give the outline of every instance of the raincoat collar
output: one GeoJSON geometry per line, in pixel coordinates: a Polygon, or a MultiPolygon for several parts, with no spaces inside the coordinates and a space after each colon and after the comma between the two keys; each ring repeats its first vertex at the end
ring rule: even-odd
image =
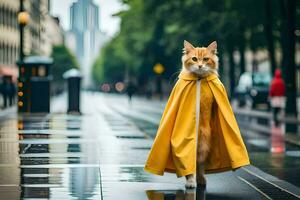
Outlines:
{"type": "MultiPolygon", "coordinates": [[[[185,72],[182,71],[179,75],[179,77],[178,75],[179,79],[188,80],[200,80],[201,78],[197,76],[197,75],[193,73],[189,73],[185,72]]],[[[218,78],[219,77],[215,74],[212,74],[202,79],[206,79],[208,81],[218,78]]]]}

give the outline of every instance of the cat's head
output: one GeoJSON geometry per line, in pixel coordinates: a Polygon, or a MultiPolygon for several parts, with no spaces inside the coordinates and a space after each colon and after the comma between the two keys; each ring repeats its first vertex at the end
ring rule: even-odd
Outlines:
{"type": "Polygon", "coordinates": [[[195,47],[190,43],[186,41],[184,41],[183,55],[182,58],[183,69],[182,70],[194,73],[200,76],[201,77],[205,77],[211,74],[217,74],[218,76],[218,58],[216,54],[217,54],[217,42],[215,41],[206,47],[195,47]]]}

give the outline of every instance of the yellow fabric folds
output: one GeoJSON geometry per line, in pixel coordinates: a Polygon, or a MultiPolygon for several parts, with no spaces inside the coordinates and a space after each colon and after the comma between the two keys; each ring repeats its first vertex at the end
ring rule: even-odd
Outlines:
{"type": "MultiPolygon", "coordinates": [[[[192,74],[185,73],[181,72],[178,80],[171,93],[163,114],[158,130],[157,134],[145,165],[145,171],[162,176],[166,172],[171,172],[176,173],[178,177],[188,175],[196,172],[196,82],[199,78],[192,74]]],[[[246,148],[243,142],[240,132],[224,87],[217,75],[211,75],[201,80],[201,91],[203,87],[209,87],[213,94],[216,101],[217,107],[215,111],[214,117],[211,122],[212,132],[212,148],[205,166],[206,173],[219,172],[231,170],[250,164],[246,148]]]]}

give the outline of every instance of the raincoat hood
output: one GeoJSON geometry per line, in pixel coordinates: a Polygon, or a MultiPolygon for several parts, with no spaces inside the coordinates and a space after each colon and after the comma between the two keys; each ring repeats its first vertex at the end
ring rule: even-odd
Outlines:
{"type": "Polygon", "coordinates": [[[277,69],[275,71],[275,77],[277,78],[281,78],[281,70],[277,69]]]}
{"type": "MultiPolygon", "coordinates": [[[[178,80],[171,93],[163,114],[153,145],[151,149],[144,169],[152,174],[162,175],[166,172],[171,172],[176,173],[178,177],[196,173],[196,163],[197,133],[198,127],[196,127],[196,104],[201,102],[196,102],[197,85],[200,77],[190,73],[181,72],[178,80]]],[[[239,129],[229,102],[225,88],[219,79],[217,75],[213,74],[201,79],[200,87],[206,87],[212,91],[217,107],[211,121],[211,132],[212,136],[211,145],[211,149],[207,160],[205,164],[205,169],[206,173],[218,172],[232,170],[250,164],[246,148],[243,142],[239,129]]]]}

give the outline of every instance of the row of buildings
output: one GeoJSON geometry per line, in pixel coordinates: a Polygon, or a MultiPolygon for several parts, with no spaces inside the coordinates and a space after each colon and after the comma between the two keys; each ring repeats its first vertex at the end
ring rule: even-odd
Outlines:
{"type": "MultiPolygon", "coordinates": [[[[59,19],[50,15],[50,0],[24,0],[24,7],[30,16],[30,23],[25,27],[24,34],[24,53],[27,55],[36,55],[49,56],[51,53],[53,45],[63,44],[64,40],[64,36],[63,31],[59,23],[59,19]]],[[[19,57],[20,48],[19,27],[18,20],[17,18],[20,6],[20,0],[0,0],[0,76],[7,75],[12,75],[15,80],[17,78],[18,72],[16,64],[15,64],[19,57]]]]}
{"type": "MultiPolygon", "coordinates": [[[[51,16],[50,9],[51,0],[23,0],[25,9],[30,14],[30,23],[25,27],[24,40],[24,51],[25,55],[34,55],[49,56],[51,53],[53,45],[64,44],[75,54],[79,62],[84,79],[83,80],[83,84],[86,89],[93,85],[91,76],[92,66],[95,59],[99,54],[101,48],[107,39],[107,37],[104,33],[100,31],[99,8],[92,0],[79,0],[74,2],[70,8],[70,30],[65,32],[63,30],[60,25],[58,18],[51,16]]],[[[16,64],[15,64],[19,57],[20,48],[19,27],[17,17],[19,10],[21,0],[0,0],[0,76],[7,75],[11,75],[16,79],[18,71],[16,64]]]]}

